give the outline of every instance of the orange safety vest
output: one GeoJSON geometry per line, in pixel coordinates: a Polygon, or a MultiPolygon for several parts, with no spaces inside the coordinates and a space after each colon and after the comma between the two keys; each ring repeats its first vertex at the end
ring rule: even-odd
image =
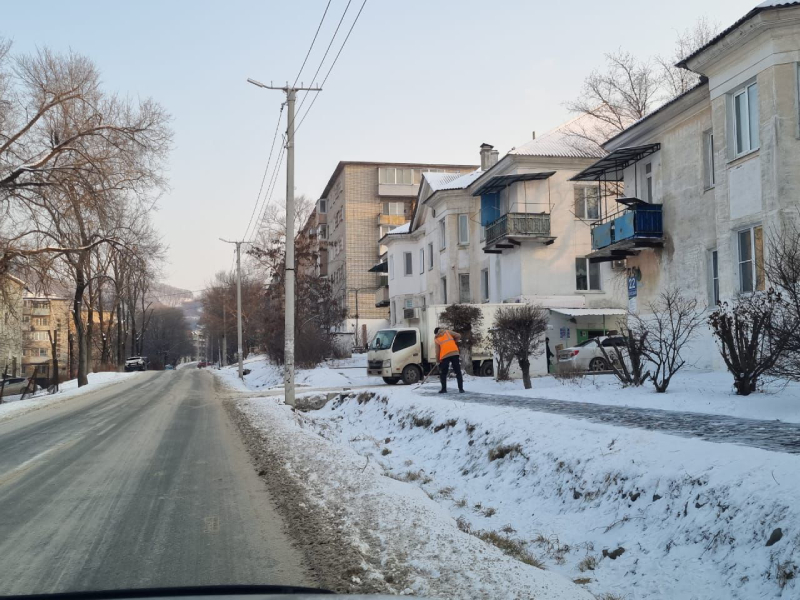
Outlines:
{"type": "Polygon", "coordinates": [[[439,362],[450,356],[459,354],[458,347],[454,338],[448,331],[446,331],[435,338],[435,342],[439,349],[439,362]]]}

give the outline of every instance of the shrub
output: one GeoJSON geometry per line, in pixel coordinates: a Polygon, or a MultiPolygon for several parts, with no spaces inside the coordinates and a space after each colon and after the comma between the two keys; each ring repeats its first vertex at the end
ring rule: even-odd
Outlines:
{"type": "Polygon", "coordinates": [[[493,448],[489,452],[489,458],[490,462],[502,459],[508,456],[512,457],[521,452],[521,446],[518,444],[508,445],[504,443],[493,448]]]}

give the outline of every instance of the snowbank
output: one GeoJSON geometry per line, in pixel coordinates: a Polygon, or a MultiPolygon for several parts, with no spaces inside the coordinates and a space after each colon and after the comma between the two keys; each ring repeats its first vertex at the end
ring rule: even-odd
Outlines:
{"type": "MultiPolygon", "coordinates": [[[[346,444],[332,443],[315,434],[309,426],[309,419],[301,413],[294,413],[277,399],[260,398],[240,401],[239,410],[283,453],[281,460],[287,473],[305,490],[305,498],[294,498],[297,510],[328,514],[342,535],[360,554],[363,571],[372,586],[378,581],[389,593],[413,593],[424,597],[461,599],[465,598],[563,600],[590,600],[592,596],[556,573],[539,569],[509,557],[498,549],[460,530],[452,516],[418,487],[385,476],[383,468],[374,460],[366,460],[346,444]]],[[[353,583],[357,586],[361,583],[360,576],[352,575],[353,583]]]]}
{"type": "MultiPolygon", "coordinates": [[[[650,431],[620,428],[521,409],[458,403],[458,394],[446,398],[419,397],[412,388],[383,386],[376,395],[355,392],[303,417],[341,453],[359,452],[372,468],[373,484],[380,493],[400,493],[401,487],[384,485],[378,476],[381,469],[422,489],[467,531],[504,533],[524,541],[527,549],[544,561],[547,568],[580,582],[595,594],[612,593],[631,598],[734,599],[797,597],[800,560],[800,456],[675,437],[650,431]],[[772,535],[781,539],[768,545],[772,535]]],[[[306,455],[327,457],[331,466],[349,471],[358,459],[334,457],[306,449],[306,455]]],[[[260,405],[250,404],[248,410],[258,413],[260,405]]],[[[536,393],[544,387],[538,379],[536,393]]],[[[393,507],[386,507],[391,520],[393,507]]]]}
{"type": "Polygon", "coordinates": [[[3,402],[0,406],[0,421],[32,411],[110,386],[140,374],[140,372],[125,373],[111,372],[104,372],[100,373],[92,373],[88,375],[89,384],[79,388],[76,379],[61,383],[58,392],[54,394],[48,394],[46,390],[41,390],[32,396],[27,396],[23,401],[20,395],[4,397],[3,402]]]}
{"type": "MultiPolygon", "coordinates": [[[[331,360],[313,369],[296,369],[295,383],[298,388],[329,388],[377,385],[383,383],[379,377],[367,377],[366,372],[366,354],[361,354],[347,359],[331,360]]],[[[283,367],[270,363],[264,355],[254,355],[244,361],[244,368],[250,370],[242,382],[238,378],[238,363],[213,372],[233,388],[242,391],[263,391],[283,388],[283,367]]]]}
{"type": "Polygon", "coordinates": [[[657,394],[650,383],[638,388],[623,388],[615,377],[609,374],[591,375],[567,382],[560,381],[551,376],[532,379],[533,387],[529,390],[524,389],[521,381],[498,382],[485,378],[473,378],[466,385],[470,391],[498,394],[595,403],[616,406],[623,406],[728,415],[756,419],[777,419],[787,422],[800,422],[800,383],[783,383],[775,382],[766,384],[764,390],[747,397],[736,396],[733,390],[731,376],[725,372],[703,372],[681,371],[674,378],[665,394],[657,394]]]}

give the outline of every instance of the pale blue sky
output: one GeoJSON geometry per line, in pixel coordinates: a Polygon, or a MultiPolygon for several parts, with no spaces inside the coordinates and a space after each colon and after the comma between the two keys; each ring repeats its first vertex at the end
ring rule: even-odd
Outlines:
{"type": "MultiPolygon", "coordinates": [[[[318,197],[338,160],[477,163],[480,143],[492,143],[501,153],[530,139],[532,129],[543,133],[570,117],[563,104],[577,95],[584,77],[602,62],[602,54],[620,47],[644,56],[671,52],[676,34],[704,15],[726,27],[752,8],[758,0],[582,1],[577,2],[369,0],[326,86],[297,137],[296,193],[318,197]]],[[[15,52],[27,52],[39,45],[86,54],[100,66],[107,89],[125,94],[154,97],[174,116],[175,146],[169,165],[170,187],[154,219],[170,249],[165,281],[192,290],[203,287],[217,270],[229,268],[232,249],[216,239],[242,237],[256,198],[283,94],[246,84],[246,77],[279,83],[294,80],[328,0],[285,1],[73,2],[4,2],[0,34],[13,40],[15,52]]],[[[334,0],[302,79],[310,81],[347,1],[334,0]]],[[[354,17],[362,0],[353,0],[339,40],[354,17]]],[[[276,186],[275,200],[284,196],[283,176],[276,186]]],[[[337,39],[328,62],[339,47],[337,39]]]]}

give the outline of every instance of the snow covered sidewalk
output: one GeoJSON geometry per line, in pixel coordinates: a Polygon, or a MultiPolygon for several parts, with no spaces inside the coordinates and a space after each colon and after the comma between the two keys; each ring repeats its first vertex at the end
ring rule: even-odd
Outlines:
{"type": "MultiPolygon", "coordinates": [[[[786,423],[775,420],[770,421],[679,411],[598,404],[573,400],[558,400],[502,394],[493,394],[468,392],[457,396],[457,401],[499,407],[508,407],[550,413],[623,427],[639,428],[719,443],[730,443],[779,452],[800,454],[800,423],[786,423]]],[[[437,384],[417,393],[422,397],[427,397],[433,402],[439,397],[437,384]]]]}
{"type": "Polygon", "coordinates": [[[79,388],[77,384],[77,379],[67,381],[60,384],[59,391],[54,394],[50,394],[45,390],[40,390],[32,396],[27,396],[23,401],[20,395],[5,397],[0,405],[0,422],[42,408],[91,392],[125,381],[140,374],[139,372],[128,373],[108,372],[88,374],[89,384],[79,388]]]}

